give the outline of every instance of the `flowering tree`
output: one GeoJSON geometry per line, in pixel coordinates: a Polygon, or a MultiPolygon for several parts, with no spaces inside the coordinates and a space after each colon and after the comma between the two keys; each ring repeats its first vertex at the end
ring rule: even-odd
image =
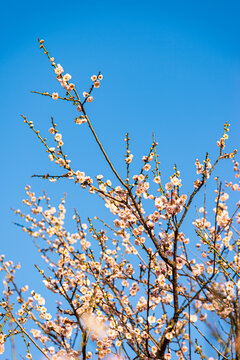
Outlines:
{"type": "Polygon", "coordinates": [[[203,345],[207,343],[207,350],[218,359],[240,359],[240,316],[239,309],[240,279],[239,231],[240,217],[239,206],[234,195],[240,188],[237,181],[240,176],[239,165],[235,159],[236,151],[225,152],[225,143],[228,138],[229,124],[225,123],[223,135],[217,143],[219,154],[215,160],[210,160],[208,153],[202,162],[195,161],[197,177],[188,195],[181,193],[181,182],[180,173],[176,165],[168,183],[162,183],[157,151],[157,143],[154,138],[147,155],[143,156],[141,169],[136,175],[130,175],[132,158],[129,135],[125,134],[127,179],[121,178],[105,151],[87,115],[86,106],[93,101],[92,91],[99,86],[103,77],[101,73],[91,77],[92,87],[81,97],[74,84],[70,82],[71,78],[47,51],[43,40],[39,40],[40,46],[49,59],[57,80],[65,91],[65,95],[45,92],[40,94],[46,97],[71,102],[79,113],[74,122],[78,125],[87,123],[113,175],[113,180],[104,180],[102,175],[98,175],[93,179],[80,170],[72,168],[63,149],[63,139],[53,119],[50,130],[56,144],[53,148],[35,128],[33,122],[22,116],[24,120],[42,143],[51,161],[56,163],[63,171],[62,175],[34,175],[53,182],[62,179],[69,179],[103,200],[113,217],[110,223],[100,219],[90,220],[84,225],[76,209],[73,219],[76,223],[76,232],[71,233],[64,227],[65,211],[65,197],[57,207],[52,206],[46,193],[38,196],[26,185],[27,198],[23,202],[29,208],[26,214],[20,210],[15,211],[27,224],[17,224],[31,236],[47,265],[43,270],[37,267],[47,289],[55,294],[57,302],[56,314],[50,314],[45,305],[45,299],[35,291],[28,292],[28,286],[18,287],[14,279],[15,271],[19,267],[1,257],[1,271],[5,274],[3,296],[1,302],[0,353],[4,353],[4,342],[20,333],[26,345],[26,358],[31,359],[31,348],[35,345],[45,358],[54,360],[93,359],[214,359],[203,352],[203,345]],[[231,180],[228,173],[224,182],[217,177],[217,167],[227,159],[232,159],[235,180],[231,180]],[[187,215],[191,210],[198,192],[203,192],[203,204],[195,213],[195,220],[191,223],[187,215]],[[211,181],[215,183],[215,201],[212,205],[206,202],[206,184],[211,181]],[[190,240],[182,230],[185,223],[194,228],[195,234],[190,240]],[[203,332],[210,327],[212,334],[210,340],[203,332]],[[218,326],[211,325],[213,316],[218,326]],[[230,204],[229,193],[233,199],[230,204]]]}

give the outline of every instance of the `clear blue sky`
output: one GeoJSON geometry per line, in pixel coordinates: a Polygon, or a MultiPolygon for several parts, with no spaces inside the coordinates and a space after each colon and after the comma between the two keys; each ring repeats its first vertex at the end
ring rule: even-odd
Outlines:
{"type": "Polygon", "coordinates": [[[77,128],[73,121],[76,114],[70,105],[31,94],[30,90],[49,91],[61,91],[54,77],[49,63],[38,47],[37,38],[43,38],[50,53],[72,76],[72,80],[81,92],[89,88],[91,75],[101,70],[104,77],[101,87],[95,91],[93,103],[88,106],[90,117],[101,140],[117,168],[122,171],[124,144],[123,140],[125,133],[129,130],[135,163],[148,151],[153,130],[157,136],[163,175],[166,180],[171,173],[172,164],[176,162],[190,192],[193,178],[195,157],[203,158],[206,151],[210,151],[210,156],[216,154],[216,141],[221,136],[224,122],[231,123],[230,141],[232,148],[238,147],[240,130],[240,45],[239,1],[95,1],[80,1],[23,1],[1,2],[1,55],[0,59],[1,93],[1,194],[1,220],[0,253],[5,253],[7,257],[23,264],[20,280],[35,287],[36,275],[32,266],[38,259],[31,241],[11,223],[16,220],[9,208],[23,208],[24,186],[29,183],[39,195],[43,188],[57,201],[64,192],[68,193],[69,218],[75,206],[84,217],[98,215],[103,205],[66,181],[54,185],[31,177],[33,173],[59,172],[58,168],[50,165],[41,145],[22,121],[20,114],[25,114],[45,136],[49,138],[50,117],[53,116],[63,134],[66,151],[69,155],[75,168],[79,168],[92,176],[100,173],[109,174],[105,163],[96,146],[86,125],[77,128]]]}

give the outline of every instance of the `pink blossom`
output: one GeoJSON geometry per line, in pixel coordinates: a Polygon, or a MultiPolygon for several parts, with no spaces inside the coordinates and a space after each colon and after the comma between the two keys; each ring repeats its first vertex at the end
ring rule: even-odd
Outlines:
{"type": "Polygon", "coordinates": [[[88,96],[87,98],[87,102],[89,102],[89,103],[93,101],[93,96],[88,96]]]}
{"type": "Polygon", "coordinates": [[[61,65],[59,64],[57,64],[56,68],[54,70],[55,72],[58,76],[62,74],[64,71],[61,65]]]}
{"type": "Polygon", "coordinates": [[[63,81],[65,82],[67,82],[73,77],[71,75],[67,73],[67,75],[66,73],[63,77],[63,81]]]}
{"type": "Polygon", "coordinates": [[[59,96],[58,93],[54,93],[56,92],[52,93],[52,98],[55,100],[57,100],[59,96]]]}

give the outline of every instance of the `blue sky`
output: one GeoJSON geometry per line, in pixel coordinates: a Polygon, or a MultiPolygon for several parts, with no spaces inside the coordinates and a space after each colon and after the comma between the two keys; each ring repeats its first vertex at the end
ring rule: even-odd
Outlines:
{"type": "Polygon", "coordinates": [[[124,174],[124,135],[129,130],[136,169],[142,156],[148,152],[154,130],[158,142],[163,177],[166,181],[171,173],[173,163],[177,163],[187,188],[190,192],[194,176],[194,162],[196,158],[202,159],[207,150],[213,158],[216,154],[216,141],[221,136],[224,122],[230,122],[230,143],[232,148],[238,148],[240,128],[240,49],[239,45],[240,27],[239,19],[240,1],[94,1],[88,2],[79,0],[70,2],[62,1],[14,1],[1,3],[1,45],[0,72],[2,89],[1,94],[1,160],[2,164],[1,189],[1,236],[0,253],[5,253],[6,257],[23,263],[19,279],[31,285],[36,283],[36,274],[32,269],[38,257],[29,239],[11,223],[16,220],[10,208],[23,208],[21,202],[24,197],[24,186],[29,183],[39,195],[44,188],[56,202],[66,191],[70,219],[75,206],[84,217],[97,215],[102,209],[102,203],[96,201],[70,183],[64,182],[53,184],[30,178],[33,173],[59,173],[58,169],[50,164],[41,145],[22,121],[20,114],[26,115],[44,135],[49,138],[50,116],[54,118],[64,136],[65,149],[75,167],[83,170],[91,176],[101,173],[110,176],[108,169],[94,142],[86,125],[77,128],[74,123],[75,111],[70,105],[32,94],[31,90],[61,92],[46,58],[38,48],[37,37],[43,38],[49,51],[71,76],[80,92],[88,89],[91,83],[90,76],[101,70],[104,77],[100,88],[94,92],[94,103],[88,105],[88,113],[103,144],[120,173],[124,174]]]}

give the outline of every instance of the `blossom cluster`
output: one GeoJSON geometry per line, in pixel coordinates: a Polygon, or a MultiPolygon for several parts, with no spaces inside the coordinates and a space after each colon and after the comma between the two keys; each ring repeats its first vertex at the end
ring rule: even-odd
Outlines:
{"type": "Polygon", "coordinates": [[[204,354],[202,344],[207,341],[212,354],[229,360],[232,353],[240,356],[238,342],[240,329],[235,325],[239,323],[240,267],[239,247],[240,243],[240,203],[235,201],[235,194],[239,189],[239,164],[235,158],[236,152],[223,153],[228,136],[229,124],[225,123],[223,135],[217,143],[219,153],[214,161],[207,155],[202,161],[196,160],[196,176],[189,191],[181,191],[184,187],[180,172],[175,165],[167,181],[163,183],[157,152],[157,144],[154,138],[147,155],[143,156],[139,172],[131,173],[133,155],[129,148],[129,138],[127,133],[125,163],[128,178],[122,179],[105,152],[92,126],[85,109],[85,104],[92,101],[92,90],[100,86],[101,74],[91,76],[92,84],[89,91],[82,94],[85,100],[81,101],[75,85],[69,82],[71,78],[47,51],[40,39],[40,48],[44,49],[53,67],[58,81],[67,92],[65,99],[55,92],[50,97],[73,102],[80,114],[75,120],[76,125],[87,122],[92,133],[114,176],[111,180],[98,173],[93,179],[81,169],[74,169],[64,150],[63,137],[53,119],[49,131],[55,146],[42,137],[30,120],[24,119],[46,149],[50,160],[63,170],[63,175],[34,175],[51,181],[70,180],[93,196],[99,196],[109,211],[108,223],[97,216],[84,224],[76,209],[73,216],[76,231],[69,231],[66,216],[65,196],[58,206],[52,204],[46,193],[37,196],[28,184],[26,188],[26,197],[23,201],[26,211],[18,209],[14,212],[22,220],[17,224],[35,243],[44,262],[41,268],[36,266],[46,289],[54,295],[57,304],[55,313],[49,311],[48,299],[26,285],[19,288],[15,281],[15,273],[20,267],[0,256],[0,272],[5,276],[3,280],[4,288],[0,316],[3,321],[0,327],[0,353],[4,353],[4,344],[7,339],[20,333],[26,346],[26,358],[32,359],[31,349],[34,345],[48,360],[105,359],[191,359],[193,352],[201,358],[215,359],[204,354]],[[215,174],[221,160],[233,159],[234,180],[227,179],[224,185],[215,174]],[[213,314],[230,335],[217,329],[215,338],[210,343],[201,330],[210,327],[213,314]],[[211,186],[215,186],[213,202],[206,203],[206,191],[203,197],[203,205],[199,207],[195,200],[212,180],[211,186]],[[7,331],[8,319],[15,325],[7,331]],[[198,334],[193,341],[192,328],[198,334]],[[28,333],[24,324],[29,324],[31,329],[28,333]]]}

